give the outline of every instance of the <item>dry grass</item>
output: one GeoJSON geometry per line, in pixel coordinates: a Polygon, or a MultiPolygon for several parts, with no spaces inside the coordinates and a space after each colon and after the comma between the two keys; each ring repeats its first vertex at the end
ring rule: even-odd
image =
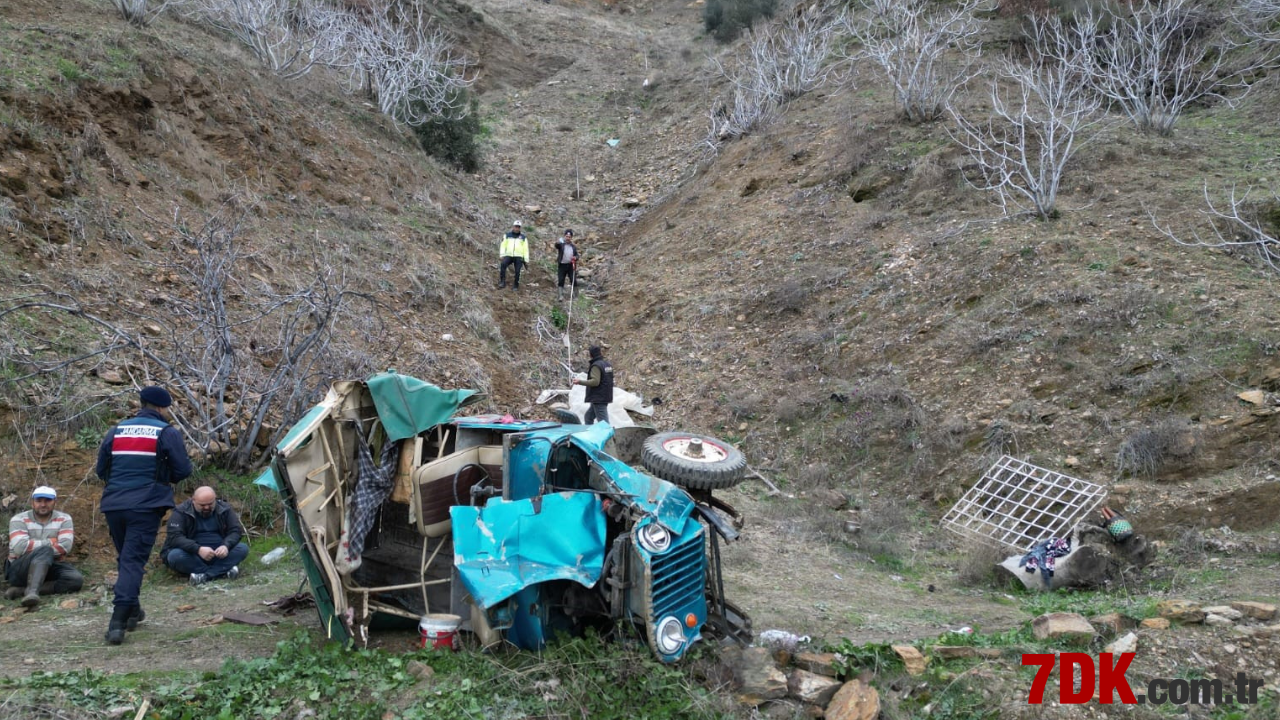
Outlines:
{"type": "Polygon", "coordinates": [[[971,587],[990,587],[998,584],[998,576],[995,571],[995,566],[1006,558],[1009,553],[1005,547],[993,542],[984,542],[975,538],[965,540],[960,550],[961,558],[956,569],[957,577],[961,584],[971,587]]]}
{"type": "Polygon", "coordinates": [[[1163,471],[1178,469],[1191,461],[1198,455],[1202,443],[1199,431],[1178,418],[1169,418],[1134,433],[1125,439],[1116,456],[1117,473],[1121,475],[1127,473],[1136,477],[1154,477],[1163,471]]]}

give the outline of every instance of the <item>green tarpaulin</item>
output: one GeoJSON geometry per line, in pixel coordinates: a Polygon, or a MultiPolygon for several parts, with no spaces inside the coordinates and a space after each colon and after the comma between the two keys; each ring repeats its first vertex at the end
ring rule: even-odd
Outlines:
{"type": "Polygon", "coordinates": [[[393,372],[387,372],[372,376],[366,382],[376,407],[380,419],[390,441],[396,441],[409,438],[449,420],[460,407],[477,398],[475,390],[463,389],[447,391],[418,379],[393,372]]]}

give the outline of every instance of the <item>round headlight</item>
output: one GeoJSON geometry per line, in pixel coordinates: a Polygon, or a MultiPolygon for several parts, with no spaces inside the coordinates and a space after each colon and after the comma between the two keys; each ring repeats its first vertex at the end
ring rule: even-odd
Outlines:
{"type": "Polygon", "coordinates": [[[680,620],[674,617],[666,617],[658,625],[656,633],[656,642],[658,651],[664,655],[672,655],[679,651],[685,643],[685,635],[680,620]]]}
{"type": "Polygon", "coordinates": [[[638,529],[638,540],[641,546],[648,552],[652,554],[660,554],[666,551],[671,546],[671,533],[665,528],[654,521],[638,529]]]}

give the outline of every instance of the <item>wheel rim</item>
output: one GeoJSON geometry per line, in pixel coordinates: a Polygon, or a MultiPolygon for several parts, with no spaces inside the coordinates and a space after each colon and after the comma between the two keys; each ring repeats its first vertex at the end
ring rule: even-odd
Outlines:
{"type": "Polygon", "coordinates": [[[702,438],[688,437],[677,437],[668,439],[662,443],[662,448],[670,454],[685,460],[702,463],[713,463],[722,461],[728,458],[728,452],[726,448],[702,438]],[[701,447],[700,453],[696,450],[699,443],[701,447]]]}

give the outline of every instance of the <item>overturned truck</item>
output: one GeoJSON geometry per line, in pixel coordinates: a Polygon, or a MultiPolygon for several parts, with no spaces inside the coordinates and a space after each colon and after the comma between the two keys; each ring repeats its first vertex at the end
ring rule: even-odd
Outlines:
{"type": "Polygon", "coordinates": [[[656,433],[650,428],[518,420],[496,415],[463,416],[458,412],[479,398],[472,390],[447,391],[403,374],[383,373],[362,381],[340,382],[286,434],[259,483],[276,488],[283,498],[290,534],[304,549],[302,556],[325,631],[331,639],[364,645],[371,625],[382,615],[410,619],[437,613],[452,614],[487,647],[504,641],[534,650],[557,632],[576,634],[593,627],[605,633],[636,630],[662,662],[677,661],[703,637],[750,642],[750,619],[724,597],[719,544],[737,538],[742,516],[711,493],[740,481],[747,466],[741,452],[714,438],[688,433],[656,433]]]}

